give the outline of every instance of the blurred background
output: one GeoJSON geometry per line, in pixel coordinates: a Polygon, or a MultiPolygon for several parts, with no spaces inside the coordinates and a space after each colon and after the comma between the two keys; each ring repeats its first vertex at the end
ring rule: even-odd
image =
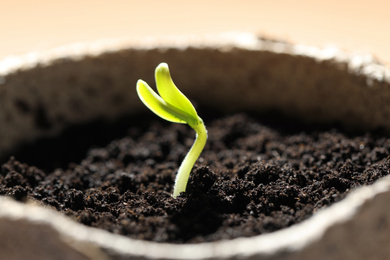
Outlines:
{"type": "Polygon", "coordinates": [[[1,0],[0,9],[0,59],[8,56],[55,47],[77,42],[87,42],[99,39],[104,39],[152,36],[192,35],[235,31],[256,33],[266,36],[298,43],[320,46],[336,46],[345,50],[372,54],[384,63],[390,64],[390,0],[354,1],[350,0],[326,1],[301,0],[289,1],[275,0],[271,1],[259,0],[200,0],[196,1],[174,0],[145,0],[141,1],[121,0],[1,0]]]}

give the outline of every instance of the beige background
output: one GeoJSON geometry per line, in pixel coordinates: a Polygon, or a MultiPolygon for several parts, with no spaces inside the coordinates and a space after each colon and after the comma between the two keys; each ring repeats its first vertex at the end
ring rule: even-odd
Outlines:
{"type": "Polygon", "coordinates": [[[355,1],[349,0],[330,1],[298,0],[293,1],[271,0],[211,0],[207,1],[169,0],[110,0],[0,0],[0,59],[12,55],[64,45],[69,43],[134,36],[155,36],[210,33],[232,31],[254,32],[277,38],[283,38],[293,42],[321,46],[334,45],[346,50],[371,53],[385,63],[390,64],[390,0],[355,1]]]}

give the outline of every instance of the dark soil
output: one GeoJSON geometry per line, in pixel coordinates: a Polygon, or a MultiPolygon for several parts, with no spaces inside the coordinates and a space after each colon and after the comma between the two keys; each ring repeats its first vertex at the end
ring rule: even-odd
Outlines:
{"type": "MultiPolygon", "coordinates": [[[[309,218],[316,211],[342,199],[351,189],[368,184],[389,173],[390,161],[390,139],[372,134],[352,135],[334,129],[304,128],[265,123],[247,115],[239,114],[205,122],[210,136],[204,151],[193,169],[186,193],[174,200],[171,196],[174,179],[177,169],[193,142],[194,132],[187,125],[171,124],[152,118],[149,123],[131,127],[105,145],[96,140],[97,147],[91,148],[86,152],[76,145],[60,153],[39,144],[28,150],[36,157],[42,157],[36,163],[37,167],[27,164],[24,155],[12,157],[1,166],[0,193],[11,196],[21,201],[36,200],[55,209],[88,226],[97,227],[134,238],[161,242],[192,243],[258,235],[282,229],[309,218]],[[56,161],[51,154],[61,155],[57,162],[60,166],[73,153],[84,154],[84,159],[69,164],[65,167],[50,170],[56,161]]],[[[57,150],[65,150],[64,146],[58,145],[57,150]]],[[[65,143],[71,141],[65,138],[65,143]]]]}

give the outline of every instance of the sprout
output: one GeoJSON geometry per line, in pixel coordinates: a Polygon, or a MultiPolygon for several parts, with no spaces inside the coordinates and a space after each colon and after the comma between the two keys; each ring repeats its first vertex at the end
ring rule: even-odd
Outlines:
{"type": "Polygon", "coordinates": [[[173,194],[172,196],[176,198],[181,192],[185,192],[191,170],[204,147],[207,139],[207,131],[202,119],[198,115],[193,105],[184,94],[180,92],[173,82],[169,70],[167,63],[161,63],[156,67],[155,74],[155,78],[158,92],[160,96],[143,80],[138,80],[137,85],[137,93],[142,102],[153,112],[162,118],[171,122],[187,124],[196,131],[196,138],[194,143],[190,150],[184,159],[180,167],[176,176],[173,194]]]}

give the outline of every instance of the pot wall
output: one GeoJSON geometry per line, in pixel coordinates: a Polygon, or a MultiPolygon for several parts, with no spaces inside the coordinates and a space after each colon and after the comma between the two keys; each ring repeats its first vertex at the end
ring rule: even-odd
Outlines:
{"type": "Polygon", "coordinates": [[[156,43],[143,49],[141,43],[135,44],[126,43],[113,50],[104,45],[98,53],[82,49],[77,55],[64,53],[61,59],[51,53],[43,53],[32,68],[22,69],[25,61],[21,59],[21,65],[4,74],[0,90],[0,122],[2,126],[0,133],[0,158],[5,156],[19,143],[36,139],[41,136],[55,135],[68,126],[87,122],[97,118],[114,119],[124,115],[132,115],[145,111],[135,93],[135,82],[141,78],[152,84],[155,66],[163,60],[169,64],[175,80],[183,91],[199,106],[226,112],[235,111],[253,111],[260,114],[276,111],[288,116],[309,122],[322,123],[338,123],[348,128],[363,130],[383,129],[390,133],[390,104],[390,73],[388,68],[380,65],[365,57],[348,55],[336,52],[332,55],[323,56],[326,50],[316,49],[257,39],[254,35],[247,45],[241,41],[248,42],[247,36],[238,35],[230,38],[219,37],[221,42],[215,40],[207,44],[209,38],[197,40],[201,43],[183,42],[178,46],[171,43],[156,43]]]}
{"type": "MultiPolygon", "coordinates": [[[[40,137],[57,135],[68,126],[83,123],[97,119],[114,120],[122,116],[144,113],[145,109],[136,95],[135,82],[140,78],[152,83],[154,67],[163,60],[169,64],[176,83],[199,107],[227,112],[236,111],[248,111],[264,114],[274,111],[287,116],[307,122],[327,124],[336,122],[350,129],[360,131],[379,129],[390,132],[390,106],[388,101],[390,96],[389,69],[366,57],[349,55],[338,51],[330,53],[324,50],[258,39],[254,36],[235,35],[231,37],[216,36],[212,39],[191,39],[187,42],[181,38],[180,43],[153,41],[120,44],[113,48],[105,46],[94,52],[81,48],[77,55],[65,52],[61,56],[44,53],[29,68],[24,56],[20,58],[21,65],[6,71],[0,86],[0,158],[4,158],[20,145],[40,137]]],[[[317,259],[365,259],[369,256],[385,256],[389,254],[385,245],[390,243],[389,228],[390,213],[385,204],[389,196],[389,179],[385,178],[376,184],[362,189],[303,223],[281,231],[252,238],[195,245],[174,245],[137,241],[79,225],[50,210],[11,202],[7,199],[0,198],[0,234],[10,225],[25,230],[23,226],[45,233],[49,241],[58,241],[65,251],[74,253],[74,259],[94,258],[137,259],[317,259]],[[80,245],[88,245],[88,253],[80,249],[80,245]],[[16,224],[20,219],[24,225],[16,224]]],[[[30,240],[16,229],[17,241],[30,240]]],[[[3,252],[17,250],[10,247],[2,247],[3,252]]]]}

